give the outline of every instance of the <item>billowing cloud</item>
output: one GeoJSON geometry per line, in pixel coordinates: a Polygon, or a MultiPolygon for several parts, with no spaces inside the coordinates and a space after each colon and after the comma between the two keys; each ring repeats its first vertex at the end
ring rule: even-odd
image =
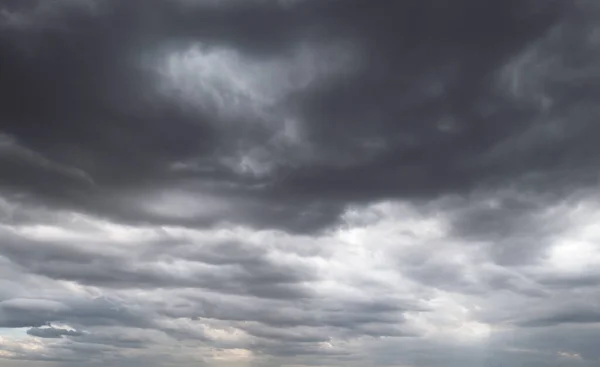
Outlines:
{"type": "Polygon", "coordinates": [[[597,116],[600,9],[592,0],[418,1],[107,0],[5,1],[0,6],[0,360],[8,366],[384,366],[596,366],[600,357],[594,343],[600,332],[600,227],[597,187],[600,151],[597,116]]]}

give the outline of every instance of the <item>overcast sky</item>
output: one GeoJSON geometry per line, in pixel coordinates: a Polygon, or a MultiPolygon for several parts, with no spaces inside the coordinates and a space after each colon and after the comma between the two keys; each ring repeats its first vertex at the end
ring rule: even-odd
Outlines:
{"type": "Polygon", "coordinates": [[[600,365],[600,103],[600,3],[594,0],[0,0],[0,365],[4,367],[344,367],[595,367],[600,365]]]}

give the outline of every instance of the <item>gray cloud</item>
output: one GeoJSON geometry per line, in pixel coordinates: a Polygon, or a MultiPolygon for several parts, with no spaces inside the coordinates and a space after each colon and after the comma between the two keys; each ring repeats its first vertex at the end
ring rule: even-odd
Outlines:
{"type": "Polygon", "coordinates": [[[234,243],[208,244],[196,243],[187,246],[171,247],[168,241],[154,246],[168,246],[167,253],[163,255],[164,249],[160,249],[157,256],[153,258],[143,252],[135,254],[136,258],[131,258],[131,253],[124,252],[101,243],[87,249],[78,247],[76,243],[49,243],[32,242],[6,233],[4,242],[0,246],[5,257],[35,273],[58,279],[72,280],[85,284],[115,287],[187,287],[202,288],[276,298],[301,298],[309,295],[309,290],[302,287],[302,282],[308,282],[315,279],[309,266],[291,268],[278,264],[273,260],[266,257],[267,253],[259,248],[246,248],[234,243]],[[183,271],[176,270],[177,266],[184,267],[183,271]]]}
{"type": "Polygon", "coordinates": [[[27,331],[27,334],[33,336],[43,338],[60,338],[64,336],[79,336],[83,334],[78,331],[51,327],[48,328],[32,328],[27,331]]]}
{"type": "Polygon", "coordinates": [[[592,0],[564,1],[520,0],[482,1],[242,0],[84,0],[6,0],[0,6],[0,294],[0,358],[10,366],[268,366],[571,366],[597,366],[598,298],[600,252],[597,123],[599,7],[592,0]]]}
{"type": "Polygon", "coordinates": [[[104,298],[97,298],[89,300],[80,300],[58,301],[50,299],[38,299],[18,298],[5,300],[0,303],[0,317],[3,327],[37,327],[60,321],[70,321],[80,325],[127,325],[141,327],[149,325],[149,320],[121,305],[116,301],[104,298]]]}

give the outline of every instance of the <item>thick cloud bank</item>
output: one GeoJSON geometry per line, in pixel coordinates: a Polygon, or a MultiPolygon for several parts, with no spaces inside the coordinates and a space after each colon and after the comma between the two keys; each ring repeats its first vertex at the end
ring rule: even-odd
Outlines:
{"type": "Polygon", "coordinates": [[[600,170],[600,6],[591,0],[403,0],[5,0],[0,3],[0,365],[12,367],[327,366],[465,367],[527,366],[550,367],[591,367],[600,364],[600,201],[597,193],[600,170]]]}

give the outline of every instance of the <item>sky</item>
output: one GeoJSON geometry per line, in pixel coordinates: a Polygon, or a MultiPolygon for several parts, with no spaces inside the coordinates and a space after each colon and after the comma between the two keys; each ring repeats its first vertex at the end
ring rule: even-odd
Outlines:
{"type": "Polygon", "coordinates": [[[2,367],[537,367],[591,367],[600,365],[600,143],[600,3],[592,0],[5,0],[0,2],[0,359],[2,367]]]}

